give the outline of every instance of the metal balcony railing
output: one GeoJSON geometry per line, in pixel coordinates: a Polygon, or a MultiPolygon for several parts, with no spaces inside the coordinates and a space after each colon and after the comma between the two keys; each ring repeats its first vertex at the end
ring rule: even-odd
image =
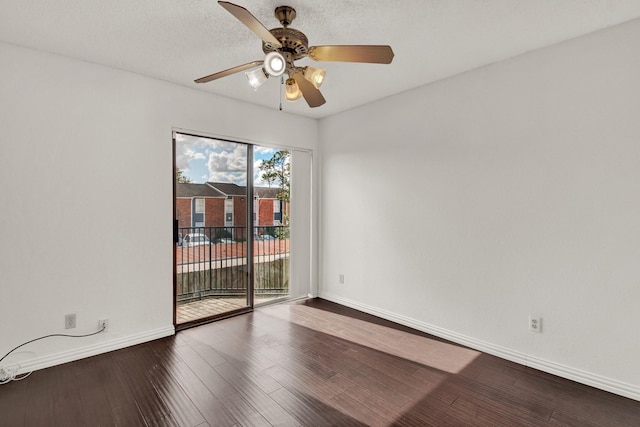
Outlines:
{"type": "MultiPolygon", "coordinates": [[[[247,262],[247,227],[183,227],[178,230],[179,234],[176,251],[177,277],[177,301],[181,303],[213,298],[236,297],[245,296],[249,288],[247,262]]],[[[254,227],[253,262],[255,283],[254,290],[256,298],[286,296],[289,292],[289,226],[261,226],[254,227]]]]}

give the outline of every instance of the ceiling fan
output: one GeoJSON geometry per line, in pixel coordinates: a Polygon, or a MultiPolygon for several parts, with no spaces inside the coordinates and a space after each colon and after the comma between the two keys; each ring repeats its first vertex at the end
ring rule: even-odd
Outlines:
{"type": "Polygon", "coordinates": [[[296,16],[296,10],[289,6],[278,6],[274,12],[282,27],[269,30],[245,8],[226,1],[218,1],[219,4],[262,39],[262,48],[265,55],[264,60],[257,60],[197,79],[195,83],[206,83],[236,73],[255,68],[245,73],[254,91],[270,77],[278,77],[286,73],[288,77],[285,84],[285,100],[294,101],[303,97],[311,108],[321,106],[326,102],[319,89],[326,74],[325,70],[310,66],[300,67],[295,65],[294,61],[307,57],[317,61],[352,62],[390,64],[395,54],[389,45],[336,45],[308,46],[308,39],[304,33],[289,26],[296,16]]]}

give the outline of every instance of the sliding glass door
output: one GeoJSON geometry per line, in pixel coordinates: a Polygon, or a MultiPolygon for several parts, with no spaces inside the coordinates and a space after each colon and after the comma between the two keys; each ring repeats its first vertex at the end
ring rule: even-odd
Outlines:
{"type": "Polygon", "coordinates": [[[290,205],[289,176],[290,164],[288,151],[259,147],[247,144],[175,132],[174,137],[175,171],[175,220],[174,229],[175,251],[175,324],[182,327],[251,310],[255,304],[289,296],[289,222],[290,205]]]}

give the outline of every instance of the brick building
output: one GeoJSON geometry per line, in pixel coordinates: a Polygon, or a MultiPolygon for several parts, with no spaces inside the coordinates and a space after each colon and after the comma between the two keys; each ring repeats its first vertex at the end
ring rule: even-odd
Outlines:
{"type": "MultiPolygon", "coordinates": [[[[230,183],[218,183],[208,182],[203,184],[183,183],[176,183],[176,216],[179,228],[192,227],[246,227],[246,187],[230,183]]],[[[254,187],[254,226],[262,227],[278,225],[282,224],[284,202],[277,199],[279,188],[254,187]]]]}

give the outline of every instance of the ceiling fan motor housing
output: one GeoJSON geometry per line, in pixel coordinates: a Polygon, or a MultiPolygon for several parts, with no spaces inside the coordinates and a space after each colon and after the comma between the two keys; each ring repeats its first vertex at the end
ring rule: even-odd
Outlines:
{"type": "Polygon", "coordinates": [[[281,48],[274,47],[273,44],[267,41],[263,41],[263,50],[264,54],[274,51],[288,52],[292,54],[294,60],[300,59],[306,56],[308,52],[308,40],[305,34],[298,30],[291,28],[275,28],[270,30],[270,32],[275,38],[279,40],[282,46],[281,48]]]}
{"type": "Polygon", "coordinates": [[[270,41],[263,41],[262,45],[263,51],[266,54],[272,51],[278,51],[291,54],[292,60],[297,60],[306,56],[308,52],[308,39],[305,34],[298,30],[288,27],[296,16],[296,10],[289,6],[280,6],[275,9],[275,17],[279,20],[283,27],[278,28],[274,28],[268,31],[281,43],[282,47],[275,47],[270,41]]]}

